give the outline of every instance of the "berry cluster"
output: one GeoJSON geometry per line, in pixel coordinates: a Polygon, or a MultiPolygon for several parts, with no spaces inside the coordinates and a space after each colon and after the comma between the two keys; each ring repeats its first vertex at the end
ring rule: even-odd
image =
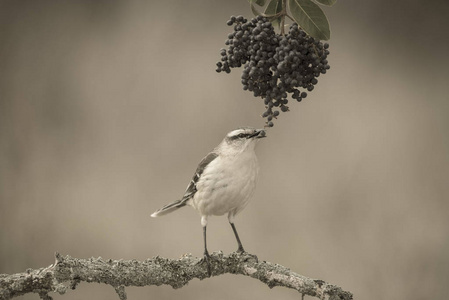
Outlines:
{"type": "Polygon", "coordinates": [[[288,94],[299,102],[307,96],[307,91],[312,91],[317,83],[317,77],[325,73],[330,67],[327,60],[329,52],[327,43],[322,43],[307,35],[296,23],[291,25],[289,31],[286,35],[277,35],[271,23],[267,18],[260,16],[253,18],[250,22],[242,16],[232,16],[227,25],[234,26],[234,32],[230,33],[226,42],[228,49],[221,49],[221,61],[217,63],[216,71],[230,73],[231,69],[243,66],[242,78],[243,89],[253,92],[255,97],[261,97],[264,101],[266,109],[262,116],[267,119],[267,126],[273,127],[272,120],[279,115],[279,110],[284,112],[288,111],[288,94]]]}

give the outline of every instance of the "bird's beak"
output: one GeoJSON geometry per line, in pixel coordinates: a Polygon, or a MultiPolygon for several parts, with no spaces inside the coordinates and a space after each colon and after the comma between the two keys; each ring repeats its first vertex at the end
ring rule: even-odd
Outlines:
{"type": "Polygon", "coordinates": [[[257,138],[258,139],[266,137],[266,133],[265,130],[261,129],[258,129],[251,137],[257,138]]]}

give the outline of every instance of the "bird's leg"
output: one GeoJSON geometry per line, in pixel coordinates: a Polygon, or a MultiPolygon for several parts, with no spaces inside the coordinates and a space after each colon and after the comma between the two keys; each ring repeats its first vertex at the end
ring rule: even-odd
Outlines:
{"type": "Polygon", "coordinates": [[[204,260],[207,264],[207,268],[209,277],[211,276],[211,270],[210,261],[211,257],[207,249],[206,234],[207,221],[207,217],[203,216],[201,220],[201,221],[203,228],[204,249],[204,260]]]}
{"type": "Polygon", "coordinates": [[[235,226],[233,222],[232,224],[230,221],[230,224],[232,228],[236,238],[238,244],[238,248],[237,252],[242,253],[246,252],[245,251],[243,247],[238,234],[235,226]]]}
{"type": "Polygon", "coordinates": [[[228,219],[231,226],[235,235],[238,244],[238,248],[237,252],[240,253],[244,253],[245,251],[243,247],[238,234],[236,228],[234,224],[234,214],[231,212],[229,212],[228,215],[228,219]]]}
{"type": "Polygon", "coordinates": [[[238,245],[237,253],[252,256],[258,263],[258,259],[256,255],[250,254],[245,251],[239,237],[238,233],[234,224],[234,213],[233,215],[231,211],[228,215],[228,219],[231,226],[235,235],[238,245]]]}

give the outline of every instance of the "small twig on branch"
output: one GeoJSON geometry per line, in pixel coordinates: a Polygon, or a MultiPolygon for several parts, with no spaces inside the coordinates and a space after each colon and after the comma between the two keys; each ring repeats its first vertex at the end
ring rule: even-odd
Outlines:
{"type": "MultiPolygon", "coordinates": [[[[101,258],[79,259],[68,256],[63,257],[56,252],[56,262],[48,267],[35,270],[29,269],[24,273],[9,275],[0,273],[0,299],[4,300],[29,293],[38,293],[42,299],[51,299],[48,293],[53,292],[64,294],[68,288],[75,289],[80,282],[93,282],[111,285],[115,290],[121,300],[126,300],[125,287],[132,286],[169,285],[175,288],[181,288],[194,278],[203,279],[208,278],[207,265],[200,259],[187,254],[177,260],[162,258],[158,256],[141,262],[136,260],[105,260],[101,258]]],[[[211,255],[211,265],[212,277],[228,273],[249,276],[260,280],[272,288],[276,286],[282,286],[294,289],[303,294],[323,299],[336,300],[349,300],[354,298],[351,293],[343,290],[337,286],[329,284],[321,280],[311,279],[290,271],[288,268],[268,262],[258,262],[256,256],[246,253],[233,253],[224,256],[221,252],[216,252],[211,255]]]]}

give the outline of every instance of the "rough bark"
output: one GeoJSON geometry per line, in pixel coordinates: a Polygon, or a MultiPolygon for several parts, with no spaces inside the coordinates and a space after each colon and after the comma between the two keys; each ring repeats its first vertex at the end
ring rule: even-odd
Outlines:
{"type": "MultiPolygon", "coordinates": [[[[158,256],[144,261],[130,260],[107,260],[100,258],[80,259],[61,255],[56,252],[56,262],[48,267],[34,270],[28,268],[27,272],[10,275],[0,274],[0,299],[8,299],[28,293],[38,293],[42,299],[51,300],[50,292],[64,294],[68,288],[75,289],[80,282],[92,282],[108,284],[112,286],[121,300],[126,299],[125,287],[132,286],[169,285],[175,288],[181,288],[194,278],[202,280],[208,277],[207,266],[203,260],[187,254],[176,260],[163,258],[158,256]]],[[[343,290],[339,287],[320,280],[308,278],[291,271],[286,267],[268,262],[259,262],[255,256],[247,253],[233,253],[224,256],[222,252],[216,252],[211,255],[211,276],[216,276],[227,273],[243,275],[258,279],[272,288],[276,286],[282,286],[294,289],[303,294],[323,299],[336,300],[349,300],[354,298],[351,293],[343,290]]]]}

